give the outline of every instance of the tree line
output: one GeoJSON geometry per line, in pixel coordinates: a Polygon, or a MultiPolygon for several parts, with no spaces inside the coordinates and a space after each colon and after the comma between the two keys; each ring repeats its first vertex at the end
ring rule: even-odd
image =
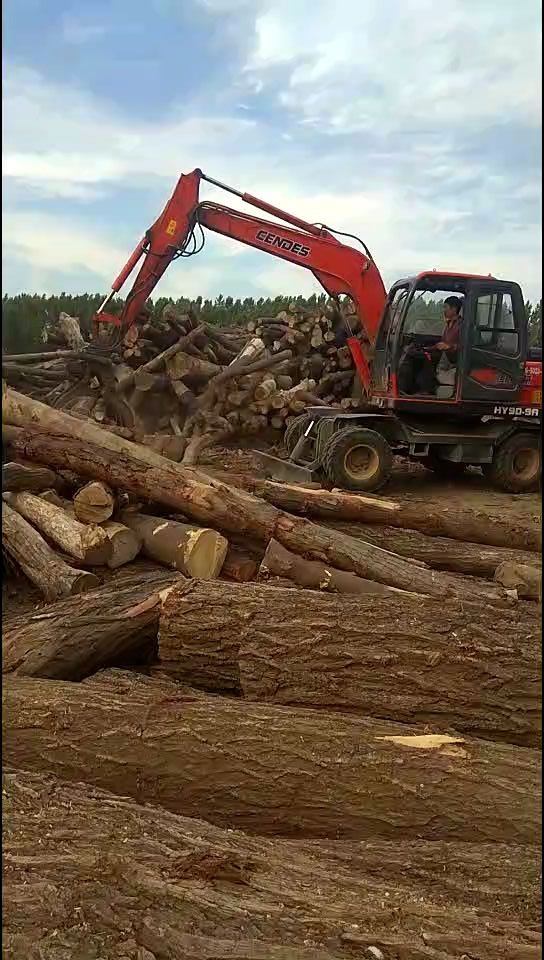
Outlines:
{"type": "MultiPolygon", "coordinates": [[[[49,296],[34,294],[4,295],[2,302],[2,348],[4,353],[18,353],[33,352],[43,348],[43,333],[45,325],[53,323],[62,311],[79,318],[83,333],[90,332],[92,318],[103,299],[103,294],[90,294],[74,295],[62,293],[58,296],[49,296]]],[[[199,297],[194,300],[183,298],[174,301],[164,298],[147,301],[152,315],[160,315],[166,303],[172,303],[183,312],[191,308],[206,322],[220,327],[245,325],[248,321],[263,316],[273,316],[294,302],[309,309],[323,308],[327,300],[327,294],[314,294],[309,297],[282,295],[272,298],[236,298],[219,296],[214,299],[206,299],[199,297]]],[[[541,346],[541,301],[536,304],[526,303],[529,328],[529,338],[531,346],[541,346]]],[[[107,308],[115,313],[119,311],[123,301],[117,298],[107,308]]]]}

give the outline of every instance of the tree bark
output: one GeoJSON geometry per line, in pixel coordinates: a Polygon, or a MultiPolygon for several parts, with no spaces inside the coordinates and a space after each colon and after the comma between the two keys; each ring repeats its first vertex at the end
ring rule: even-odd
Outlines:
{"type": "Polygon", "coordinates": [[[66,511],[33,494],[22,492],[4,494],[4,499],[8,504],[61,548],[65,553],[86,565],[106,565],[110,556],[111,546],[108,537],[100,527],[81,524],[66,511]]]}
{"type": "Polygon", "coordinates": [[[259,560],[247,552],[229,544],[224,563],[223,564],[220,575],[222,579],[227,579],[236,582],[247,582],[256,579],[259,569],[259,560]]]}
{"type": "Polygon", "coordinates": [[[505,609],[499,629],[492,607],[395,595],[384,597],[337,597],[257,584],[232,585],[218,581],[212,584],[184,583],[175,587],[165,599],[160,619],[159,658],[178,679],[209,690],[222,690],[256,700],[349,711],[401,722],[431,723],[435,729],[454,729],[477,736],[531,745],[540,743],[541,713],[541,654],[539,624],[530,607],[505,609]]]}
{"type": "Polygon", "coordinates": [[[125,957],[129,960],[226,960],[334,960],[373,956],[366,947],[375,946],[385,958],[397,956],[420,960],[434,957],[424,943],[450,939],[439,960],[458,960],[471,944],[470,955],[485,960],[511,960],[538,956],[540,891],[538,858],[533,848],[521,845],[442,842],[297,842],[253,837],[138,804],[84,784],[64,783],[51,775],[6,769],[2,785],[7,814],[3,831],[4,904],[4,946],[7,957],[58,960],[60,939],[68,957],[125,957]],[[74,901],[84,911],[85,923],[73,923],[74,901]],[[536,947],[533,954],[523,952],[528,945],[536,947]]]}
{"type": "Polygon", "coordinates": [[[115,498],[111,490],[104,484],[98,481],[91,481],[77,491],[73,499],[74,517],[83,524],[100,524],[110,519],[115,509],[115,498]]]}
{"type": "Polygon", "coordinates": [[[356,576],[354,573],[339,570],[320,562],[307,560],[290,552],[275,540],[271,538],[260,567],[260,577],[265,580],[270,576],[290,579],[299,586],[325,592],[349,594],[382,596],[393,595],[417,596],[407,592],[356,576]]]}
{"type": "Polygon", "coordinates": [[[293,552],[398,588],[445,598],[449,595],[500,597],[502,592],[491,587],[486,592],[479,586],[418,566],[398,556],[336,531],[332,531],[302,518],[294,517],[243,491],[214,480],[194,469],[174,465],[145,447],[119,437],[91,423],[84,423],[6,388],[3,397],[3,422],[20,428],[7,430],[13,450],[20,455],[40,462],[75,470],[81,475],[101,480],[116,488],[134,493],[183,513],[196,522],[268,542],[273,537],[293,552]],[[41,433],[34,426],[38,418],[41,433]]]}
{"type": "Polygon", "coordinates": [[[541,554],[518,550],[511,550],[504,547],[493,547],[436,536],[428,536],[418,531],[377,524],[363,524],[343,521],[327,521],[326,526],[387,549],[393,546],[396,553],[407,558],[414,558],[425,563],[433,569],[440,570],[493,580],[498,565],[505,561],[534,565],[540,568],[542,560],[541,554]]]}
{"type": "Polygon", "coordinates": [[[2,465],[2,491],[30,491],[37,492],[54,486],[58,479],[53,471],[48,468],[32,464],[24,464],[16,462],[10,462],[2,465]]]}
{"type": "Polygon", "coordinates": [[[119,522],[110,520],[101,525],[111,543],[111,553],[106,565],[111,569],[116,569],[133,561],[140,551],[142,544],[141,538],[131,529],[119,522]]]}
{"type": "Polygon", "coordinates": [[[11,623],[9,629],[4,631],[2,639],[3,650],[2,667],[3,673],[16,673],[23,676],[54,678],[64,680],[79,680],[95,670],[135,653],[157,632],[161,600],[160,593],[176,582],[177,576],[166,571],[160,574],[137,575],[120,582],[113,582],[77,597],[60,601],[53,606],[11,623]]]}
{"type": "Polygon", "coordinates": [[[219,575],[227,552],[228,542],[222,535],[211,529],[204,529],[170,520],[127,511],[122,516],[122,522],[140,538],[144,555],[158,562],[181,572],[187,576],[205,579],[213,579],[219,575]]]}
{"type": "Polygon", "coordinates": [[[329,491],[313,489],[266,480],[261,487],[262,494],[267,501],[283,509],[296,513],[332,520],[350,520],[365,523],[383,523],[390,526],[414,529],[432,536],[442,536],[459,540],[525,551],[541,552],[540,532],[536,526],[526,526],[495,519],[468,509],[444,508],[399,503],[383,498],[349,494],[338,490],[329,491]]]}
{"type": "Polygon", "coordinates": [[[315,711],[245,703],[220,697],[187,699],[187,694],[165,697],[163,687],[157,695],[144,688],[119,698],[93,684],[73,684],[9,676],[3,682],[3,761],[21,769],[52,773],[64,780],[89,782],[116,793],[225,826],[266,835],[308,837],[458,840],[538,843],[540,832],[540,754],[536,750],[445,735],[427,735],[417,728],[315,711]]]}
{"type": "Polygon", "coordinates": [[[176,380],[183,379],[185,376],[197,374],[209,380],[221,371],[221,367],[206,360],[188,354],[178,350],[174,355],[168,358],[165,365],[168,376],[172,380],[176,380]]]}
{"type": "Polygon", "coordinates": [[[53,551],[42,537],[18,512],[10,507],[7,503],[2,503],[2,546],[15,561],[27,577],[40,591],[45,600],[49,602],[82,593],[98,586],[100,580],[94,575],[86,571],[73,568],[66,563],[53,551]]]}

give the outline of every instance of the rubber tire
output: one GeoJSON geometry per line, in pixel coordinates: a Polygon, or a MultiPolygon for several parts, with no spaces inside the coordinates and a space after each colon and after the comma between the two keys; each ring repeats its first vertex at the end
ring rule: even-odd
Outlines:
{"type": "Polygon", "coordinates": [[[313,419],[308,414],[303,414],[293,419],[287,426],[284,434],[283,443],[288,456],[291,455],[298,441],[313,419]]]}
{"type": "Polygon", "coordinates": [[[433,472],[438,476],[448,479],[454,480],[463,477],[467,470],[468,464],[449,461],[441,458],[435,453],[431,452],[421,461],[426,468],[433,472]]]}
{"type": "Polygon", "coordinates": [[[393,464],[393,453],[387,440],[376,431],[364,428],[345,428],[334,434],[325,446],[322,461],[323,472],[331,484],[345,490],[355,492],[374,492],[382,488],[390,480],[393,464]],[[346,470],[345,459],[351,448],[363,444],[371,447],[377,455],[377,469],[371,477],[358,479],[346,470]]]}
{"type": "Polygon", "coordinates": [[[490,464],[482,465],[482,471],[485,477],[498,489],[511,493],[525,493],[538,492],[541,484],[541,470],[536,478],[528,482],[520,482],[513,472],[513,464],[515,456],[521,450],[529,448],[538,450],[541,455],[541,444],[540,439],[537,435],[518,433],[512,435],[495,449],[493,460],[490,464]]]}

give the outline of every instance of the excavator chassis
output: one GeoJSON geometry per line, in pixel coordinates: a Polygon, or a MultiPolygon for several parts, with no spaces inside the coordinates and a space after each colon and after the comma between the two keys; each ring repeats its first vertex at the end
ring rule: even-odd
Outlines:
{"type": "MultiPolygon", "coordinates": [[[[391,454],[427,464],[434,459],[444,469],[439,472],[453,471],[469,464],[481,466],[485,470],[491,468],[497,448],[519,435],[531,438],[536,449],[540,426],[527,419],[509,420],[491,418],[469,422],[437,423],[436,418],[402,417],[393,412],[346,413],[337,408],[308,407],[305,415],[308,422],[300,436],[296,441],[287,460],[256,450],[269,478],[285,482],[309,486],[322,485],[327,448],[334,436],[341,431],[360,428],[379,435],[390,448],[391,454]]],[[[374,488],[370,484],[367,488],[345,485],[346,489],[371,491],[382,486],[382,482],[374,488]]]]}

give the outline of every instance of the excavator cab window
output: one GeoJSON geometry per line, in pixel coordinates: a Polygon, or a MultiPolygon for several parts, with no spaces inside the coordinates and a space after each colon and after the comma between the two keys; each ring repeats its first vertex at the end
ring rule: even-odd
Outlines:
{"type": "Polygon", "coordinates": [[[454,295],[463,304],[463,296],[458,283],[445,286],[438,286],[423,279],[411,290],[396,343],[397,373],[397,384],[401,395],[432,397],[442,400],[451,400],[456,393],[458,349],[436,351],[436,347],[443,339],[446,323],[444,313],[445,301],[454,295]]]}

